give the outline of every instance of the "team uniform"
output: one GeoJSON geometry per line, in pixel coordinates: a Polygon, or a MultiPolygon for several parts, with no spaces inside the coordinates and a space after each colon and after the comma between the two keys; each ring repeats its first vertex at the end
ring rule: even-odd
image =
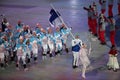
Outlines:
{"type": "Polygon", "coordinates": [[[115,47],[115,20],[112,18],[109,19],[109,23],[110,35],[110,41],[113,47],[114,45],[115,47]]]}
{"type": "Polygon", "coordinates": [[[9,44],[8,39],[6,35],[4,35],[4,42],[3,42],[5,50],[4,53],[5,51],[5,64],[8,65],[9,57],[10,56],[9,51],[10,47],[9,49],[9,44]]]}
{"type": "Polygon", "coordinates": [[[27,70],[26,65],[26,58],[25,49],[25,45],[23,43],[19,43],[17,44],[16,45],[15,50],[17,50],[17,61],[16,66],[18,70],[19,68],[20,62],[20,58],[22,60],[24,68],[24,70],[27,70]]]}
{"type": "Polygon", "coordinates": [[[50,57],[54,56],[53,55],[52,53],[53,53],[55,48],[54,45],[54,39],[53,35],[48,33],[47,36],[48,40],[48,44],[50,57]]]}
{"type": "Polygon", "coordinates": [[[71,28],[64,28],[64,27],[59,31],[61,31],[62,37],[62,43],[65,47],[66,52],[68,52],[67,43],[66,44],[68,37],[69,33],[70,35],[71,28]]]}
{"type": "Polygon", "coordinates": [[[30,39],[28,38],[27,37],[24,41],[25,47],[25,53],[26,51],[25,55],[26,53],[27,63],[30,63],[31,59],[32,46],[30,43],[30,39]]]}
{"type": "Polygon", "coordinates": [[[79,53],[81,45],[82,45],[82,41],[79,39],[73,39],[72,42],[72,46],[73,58],[73,68],[74,68],[78,67],[79,63],[79,53]]]}
{"type": "Polygon", "coordinates": [[[96,5],[94,3],[92,11],[92,17],[91,15],[92,21],[92,32],[94,36],[97,36],[97,20],[98,14],[96,5]]]}
{"type": "Polygon", "coordinates": [[[11,61],[14,61],[15,59],[15,55],[14,50],[15,46],[15,42],[13,34],[13,32],[9,32],[8,39],[8,44],[9,42],[8,49],[9,55],[11,59],[11,61]]]}
{"type": "Polygon", "coordinates": [[[55,45],[55,55],[60,54],[63,48],[61,47],[63,47],[62,44],[61,37],[61,33],[58,31],[54,33],[54,37],[55,45]]]}
{"type": "Polygon", "coordinates": [[[35,61],[37,61],[38,53],[38,48],[37,41],[35,39],[32,44],[32,51],[34,58],[35,61]]]}
{"type": "Polygon", "coordinates": [[[101,42],[101,44],[106,44],[105,38],[105,34],[106,24],[105,19],[103,15],[104,14],[99,14],[102,16],[99,17],[98,24],[99,24],[98,29],[99,38],[101,42]]]}
{"type": "Polygon", "coordinates": [[[93,30],[92,29],[92,18],[91,18],[93,14],[92,8],[90,4],[89,8],[84,7],[82,8],[88,12],[88,21],[89,31],[93,30]]]}
{"type": "Polygon", "coordinates": [[[48,50],[48,39],[46,35],[46,33],[42,32],[40,36],[40,38],[42,49],[42,53],[43,57],[42,55],[43,60],[47,58],[46,57],[48,50]]]}
{"type": "Polygon", "coordinates": [[[34,61],[37,62],[38,52],[38,43],[39,41],[36,35],[36,32],[33,32],[33,34],[30,38],[30,43],[32,47],[31,51],[32,49],[31,53],[32,51],[32,56],[34,57],[34,61]]]}

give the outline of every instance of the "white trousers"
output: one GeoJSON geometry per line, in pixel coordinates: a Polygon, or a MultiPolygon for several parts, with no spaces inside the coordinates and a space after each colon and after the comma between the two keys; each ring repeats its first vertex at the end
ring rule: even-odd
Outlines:
{"type": "Polygon", "coordinates": [[[29,58],[31,58],[31,52],[27,51],[29,52],[26,52],[26,56],[29,58]]]}
{"type": "Polygon", "coordinates": [[[50,52],[51,54],[54,50],[54,44],[50,44],[49,42],[48,46],[50,50],[50,52]]]}
{"type": "Polygon", "coordinates": [[[32,50],[34,58],[35,57],[39,56],[38,55],[38,48],[33,48],[32,50]]]}
{"type": "Polygon", "coordinates": [[[24,56],[17,56],[17,64],[19,64],[20,58],[22,60],[23,64],[26,64],[26,57],[24,56]]]}
{"type": "Polygon", "coordinates": [[[60,43],[56,43],[56,49],[55,50],[56,52],[62,50],[62,42],[60,43]]]}
{"type": "Polygon", "coordinates": [[[73,64],[74,66],[78,66],[79,64],[79,52],[73,52],[73,64]]]}
{"type": "Polygon", "coordinates": [[[108,66],[114,69],[119,69],[119,65],[118,62],[117,57],[113,56],[114,55],[109,55],[109,60],[107,64],[107,66],[108,66]]]}
{"type": "Polygon", "coordinates": [[[43,52],[43,54],[47,54],[48,49],[48,45],[46,44],[42,44],[43,52]]]}
{"type": "Polygon", "coordinates": [[[0,62],[4,62],[5,55],[3,54],[5,53],[0,53],[0,62]]]}

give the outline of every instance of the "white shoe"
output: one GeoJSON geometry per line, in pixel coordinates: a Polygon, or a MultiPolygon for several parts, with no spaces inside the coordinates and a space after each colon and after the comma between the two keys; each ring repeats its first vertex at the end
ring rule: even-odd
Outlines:
{"type": "Polygon", "coordinates": [[[21,69],[17,68],[15,69],[19,70],[21,69]]]}
{"type": "Polygon", "coordinates": [[[85,80],[86,78],[83,74],[82,76],[82,80],[85,80]]]}
{"type": "Polygon", "coordinates": [[[83,78],[82,76],[82,80],[85,80],[84,76],[83,78]]]}
{"type": "Polygon", "coordinates": [[[28,71],[28,68],[25,68],[24,71],[28,71]]]}

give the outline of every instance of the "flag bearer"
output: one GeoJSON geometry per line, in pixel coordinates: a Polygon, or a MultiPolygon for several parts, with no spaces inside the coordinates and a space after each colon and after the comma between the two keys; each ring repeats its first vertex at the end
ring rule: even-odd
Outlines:
{"type": "Polygon", "coordinates": [[[65,47],[66,52],[68,53],[67,42],[66,44],[69,33],[70,35],[71,28],[66,28],[64,24],[63,24],[60,31],[61,31],[62,37],[62,43],[65,47]]]}

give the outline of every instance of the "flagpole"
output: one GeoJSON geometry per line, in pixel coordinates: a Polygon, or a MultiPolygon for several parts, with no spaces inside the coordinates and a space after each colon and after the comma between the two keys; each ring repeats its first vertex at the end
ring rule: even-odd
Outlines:
{"type": "MultiPolygon", "coordinates": [[[[67,29],[68,27],[63,20],[62,17],[59,17],[62,22],[65,26],[67,29]]],[[[54,10],[58,16],[59,16],[59,15],[56,10],[52,4],[50,4],[52,8],[53,10],[54,8],[54,10]]],[[[70,33],[73,39],[75,39],[75,38],[71,31],[70,32],[70,33]]]]}
{"type": "MultiPolygon", "coordinates": [[[[90,48],[89,49],[89,56],[91,54],[92,48],[91,41],[89,41],[90,48]]],[[[62,22],[66,27],[67,29],[68,27],[63,20],[62,17],[59,17],[62,22]]],[[[51,6],[55,11],[58,16],[59,16],[59,15],[56,10],[52,4],[50,4],[51,6]]],[[[71,31],[70,32],[70,33],[73,39],[75,39],[75,38],[71,31]]],[[[91,36],[90,35],[90,37],[91,37],[91,36]]]]}

